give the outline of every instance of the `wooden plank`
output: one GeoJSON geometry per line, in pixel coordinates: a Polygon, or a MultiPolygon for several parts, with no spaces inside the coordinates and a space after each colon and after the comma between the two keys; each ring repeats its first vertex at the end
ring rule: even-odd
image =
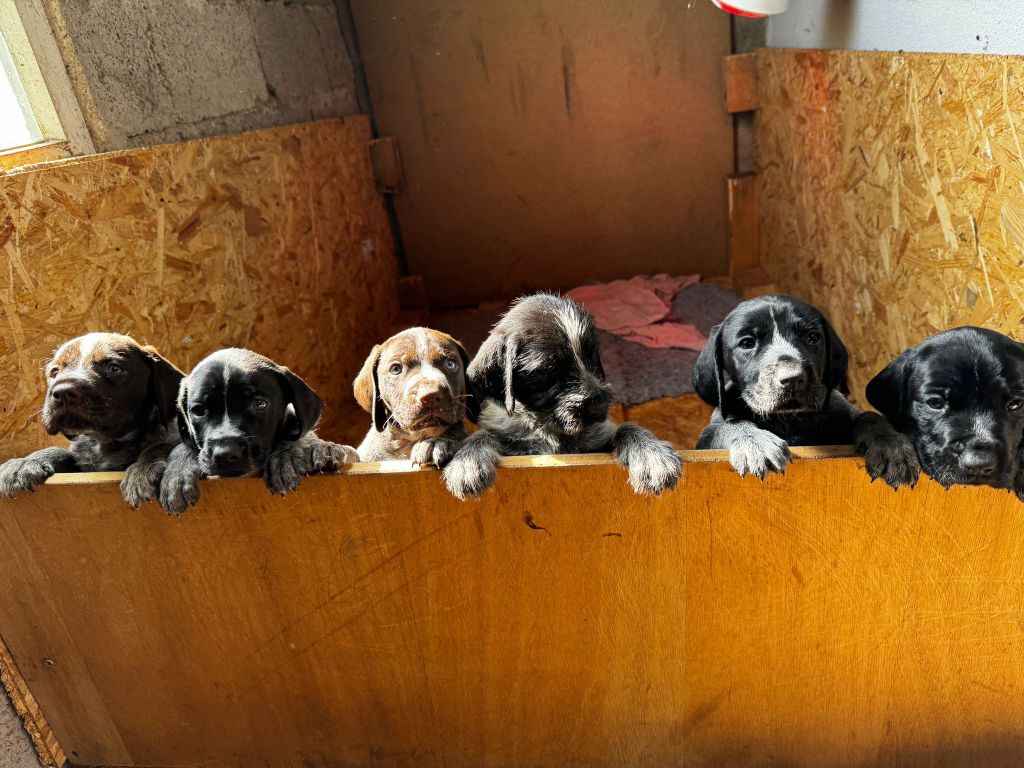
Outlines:
{"type": "Polygon", "coordinates": [[[372,344],[388,335],[397,310],[397,267],[384,200],[377,191],[367,149],[371,134],[367,117],[360,116],[55,162],[0,177],[0,250],[7,266],[0,271],[0,381],[6,404],[0,416],[0,460],[50,443],[37,419],[45,385],[40,371],[54,349],[66,339],[93,330],[121,331],[153,344],[185,371],[211,351],[226,346],[247,346],[289,365],[312,384],[326,401],[323,434],[342,440],[358,440],[366,426],[352,398],[351,383],[372,344]]]}
{"type": "Polygon", "coordinates": [[[857,457],[795,462],[784,477],[740,479],[718,455],[691,452],[680,488],[658,500],[634,496],[609,457],[522,457],[506,461],[495,489],[478,502],[460,503],[446,493],[435,471],[362,466],[341,477],[307,478],[298,494],[272,498],[256,479],[204,482],[201,506],[177,519],[150,505],[128,515],[113,478],[57,478],[32,495],[0,503],[0,574],[8,599],[0,602],[0,625],[17,665],[49,657],[55,665],[28,680],[34,695],[75,764],[161,765],[192,766],[328,766],[340,764],[484,766],[515,764],[655,765],[784,764],[1017,765],[1024,757],[1024,635],[1019,626],[1024,587],[1024,506],[1007,493],[981,488],[944,489],[929,480],[898,493],[868,480],[857,457]],[[117,732],[96,731],[86,720],[108,715],[117,732]],[[52,645],[66,633],[71,646],[52,645]]]}
{"type": "Polygon", "coordinates": [[[744,53],[730,55],[723,57],[723,62],[725,86],[725,102],[726,112],[735,113],[757,110],[759,105],[757,83],[756,53],[744,53]]]}
{"type": "Polygon", "coordinates": [[[730,273],[735,284],[738,277],[751,270],[760,268],[757,178],[755,174],[743,174],[728,177],[729,247],[730,273]]]}
{"type": "Polygon", "coordinates": [[[5,645],[0,640],[0,680],[34,747],[41,765],[47,768],[52,766],[59,768],[67,763],[67,759],[28,686],[5,645]]]}
{"type": "Polygon", "coordinates": [[[756,157],[760,190],[762,265],[783,289],[823,307],[850,349],[850,385],[859,398],[868,380],[902,350],[939,331],[960,325],[983,325],[1024,340],[1024,151],[1024,57],[853,51],[760,50],[758,56],[760,106],[756,121],[756,157]]]}
{"type": "Polygon", "coordinates": [[[410,272],[423,275],[435,307],[474,305],[533,289],[571,288],[589,279],[611,279],[656,272],[718,274],[727,273],[725,192],[707,185],[732,170],[732,120],[722,109],[723,80],[721,59],[730,49],[729,18],[706,2],[570,0],[552,4],[536,0],[358,0],[352,3],[379,132],[399,138],[408,187],[394,202],[410,272]]]}
{"type": "Polygon", "coordinates": [[[404,173],[397,139],[393,137],[385,137],[372,140],[370,144],[370,150],[378,191],[384,194],[398,194],[404,189],[405,185],[404,173]]]}

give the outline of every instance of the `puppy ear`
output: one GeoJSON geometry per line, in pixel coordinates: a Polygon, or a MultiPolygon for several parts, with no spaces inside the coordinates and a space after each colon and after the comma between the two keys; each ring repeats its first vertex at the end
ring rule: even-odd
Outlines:
{"type": "Polygon", "coordinates": [[[320,418],[323,407],[323,401],[313,389],[301,378],[285,367],[279,365],[278,373],[282,378],[284,385],[284,392],[289,402],[293,406],[298,425],[298,432],[294,437],[298,437],[313,429],[320,418]]]}
{"type": "Polygon", "coordinates": [[[178,395],[176,400],[177,422],[180,437],[182,442],[196,452],[200,451],[197,441],[194,428],[191,422],[187,411],[188,395],[188,384],[187,379],[183,379],[180,384],[178,395]]]}
{"type": "Polygon", "coordinates": [[[907,394],[910,352],[905,351],[888,365],[867,384],[866,396],[869,403],[887,418],[898,431],[905,429],[907,422],[908,399],[907,394]]]}
{"type": "Polygon", "coordinates": [[[826,358],[823,382],[829,389],[836,389],[841,385],[846,376],[848,365],[848,353],[845,346],[829,322],[823,319],[826,345],[826,358]]]}
{"type": "Polygon", "coordinates": [[[465,400],[466,414],[471,422],[477,423],[480,411],[480,399],[469,377],[468,371],[470,363],[469,355],[463,345],[459,341],[452,339],[455,345],[461,359],[463,368],[463,393],[465,400]]]}
{"type": "Polygon", "coordinates": [[[721,406],[724,399],[724,352],[721,337],[721,323],[712,328],[708,338],[693,367],[692,378],[693,387],[697,394],[706,402],[714,406],[721,406]]]}
{"type": "Polygon", "coordinates": [[[476,392],[503,402],[509,416],[514,413],[516,403],[513,386],[513,379],[518,343],[514,335],[492,333],[484,342],[468,369],[468,377],[476,392]]]}
{"type": "Polygon", "coordinates": [[[382,349],[381,345],[375,345],[356,378],[353,384],[353,388],[355,399],[364,410],[372,414],[375,429],[379,432],[383,431],[386,423],[391,414],[390,410],[381,398],[377,371],[382,349]]]}
{"type": "Polygon", "coordinates": [[[157,407],[161,422],[165,423],[173,417],[176,407],[176,402],[180,384],[184,377],[183,373],[167,360],[153,346],[143,346],[142,352],[151,372],[150,380],[151,396],[157,407]]]}

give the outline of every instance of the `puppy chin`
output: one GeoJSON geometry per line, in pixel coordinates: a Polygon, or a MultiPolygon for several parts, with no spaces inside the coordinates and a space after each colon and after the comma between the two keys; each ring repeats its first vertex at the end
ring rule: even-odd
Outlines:
{"type": "Polygon", "coordinates": [[[440,411],[434,410],[395,414],[395,421],[403,433],[418,440],[440,436],[460,420],[460,416],[456,413],[454,407],[440,411]]]}
{"type": "Polygon", "coordinates": [[[69,438],[81,435],[100,434],[103,430],[86,415],[67,411],[53,411],[44,409],[43,416],[43,423],[45,431],[50,435],[62,434],[69,438]]]}
{"type": "Polygon", "coordinates": [[[822,410],[827,397],[827,388],[819,382],[797,392],[756,387],[751,390],[745,390],[741,392],[741,397],[750,409],[759,417],[763,418],[774,415],[802,413],[822,410]]]}
{"type": "Polygon", "coordinates": [[[985,486],[997,488],[1010,488],[1017,469],[1010,467],[985,475],[962,468],[956,459],[932,455],[921,455],[922,468],[926,474],[948,490],[954,485],[973,486],[985,486]]]}

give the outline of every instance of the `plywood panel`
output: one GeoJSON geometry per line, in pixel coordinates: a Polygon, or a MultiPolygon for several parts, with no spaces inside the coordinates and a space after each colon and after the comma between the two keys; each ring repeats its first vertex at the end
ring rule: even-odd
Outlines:
{"type": "Polygon", "coordinates": [[[155,345],[185,371],[211,351],[224,346],[248,346],[296,369],[327,400],[324,434],[354,439],[366,426],[352,399],[350,383],[372,343],[385,336],[397,312],[396,265],[384,201],[376,190],[369,158],[370,125],[365,117],[354,117],[56,162],[0,177],[0,248],[7,267],[0,271],[0,384],[5,394],[0,410],[0,459],[25,452],[47,441],[37,417],[44,389],[41,367],[62,340],[93,330],[118,330],[155,345]]]}
{"type": "MultiPolygon", "coordinates": [[[[175,520],[150,505],[129,515],[118,498],[115,476],[60,476],[29,497],[0,503],[0,575],[10,599],[0,602],[3,635],[63,747],[76,764],[219,766],[449,765],[1018,765],[1024,757],[1024,630],[1024,506],[1003,491],[961,488],[948,492],[930,481],[897,493],[868,480],[858,458],[799,460],[784,477],[740,479],[715,452],[690,452],[680,489],[657,500],[632,496],[622,471],[604,456],[507,460],[495,490],[473,504],[447,496],[435,471],[358,464],[345,476],[308,479],[297,495],[273,499],[256,480],[206,482],[200,507],[175,520]],[[113,723],[114,732],[90,729],[89,720],[113,723]]],[[[834,456],[828,449],[797,449],[804,456],[834,456]]]]}
{"type": "Polygon", "coordinates": [[[760,107],[756,120],[756,158],[759,171],[762,263],[781,288],[824,307],[851,351],[851,383],[855,396],[862,397],[864,384],[901,350],[938,331],[963,324],[983,325],[1022,339],[1024,312],[1024,96],[1024,57],[828,51],[760,50],[757,55],[760,107]]]}
{"type": "Polygon", "coordinates": [[[554,0],[356,0],[352,3],[379,130],[400,140],[407,187],[395,204],[410,270],[425,276],[434,306],[473,304],[535,288],[569,288],[591,277],[604,280],[654,272],[720,274],[727,272],[725,175],[732,170],[732,121],[723,106],[722,58],[730,49],[729,17],[706,2],[554,0]]]}

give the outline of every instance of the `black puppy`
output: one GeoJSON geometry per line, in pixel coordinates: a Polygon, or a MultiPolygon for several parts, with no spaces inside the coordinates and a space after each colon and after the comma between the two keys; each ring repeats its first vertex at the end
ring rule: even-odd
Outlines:
{"type": "Polygon", "coordinates": [[[342,464],[358,461],[355,449],[318,439],[313,430],[323,410],[320,397],[297,375],[262,356],[244,349],[225,349],[208,356],[182,381],[177,400],[178,425],[182,442],[171,454],[160,489],[160,504],[168,513],[179,514],[199,500],[199,479],[204,476],[234,477],[261,474],[271,492],[282,495],[297,488],[303,474],[335,470],[342,464]]]}
{"type": "Polygon", "coordinates": [[[919,470],[912,444],[878,414],[859,412],[837,389],[847,373],[847,350],[821,312],[812,306],[787,296],[774,295],[742,302],[713,330],[694,367],[693,382],[697,394],[716,407],[709,425],[702,431],[697,448],[728,448],[732,465],[741,475],[752,474],[763,480],[769,471],[783,472],[791,459],[789,445],[821,445],[855,443],[864,455],[871,478],[881,477],[892,487],[915,484],[919,470]]]}
{"type": "Polygon", "coordinates": [[[122,497],[135,508],[154,495],[171,449],[179,440],[174,418],[175,395],[183,374],[151,347],[143,346],[130,337],[112,333],[90,333],[71,340],[59,347],[46,367],[47,391],[42,412],[44,426],[49,435],[63,434],[71,440],[69,448],[53,447],[41,449],[24,458],[13,459],[0,466],[0,495],[12,497],[21,491],[30,490],[57,472],[126,470],[121,485],[122,497]]]}
{"type": "Polygon", "coordinates": [[[1024,500],[1021,451],[1024,438],[1024,346],[997,332],[981,328],[964,327],[942,332],[903,352],[868,384],[866,392],[868,401],[914,441],[924,472],[948,488],[954,484],[986,485],[1012,489],[1024,500]]]}
{"type": "Polygon", "coordinates": [[[613,394],[604,380],[594,325],[590,315],[572,301],[548,294],[540,294],[517,300],[492,330],[467,370],[471,385],[483,399],[479,419],[480,429],[470,436],[444,469],[444,479],[450,491],[459,498],[477,496],[493,484],[499,455],[512,455],[613,452],[629,474],[629,480],[635,491],[657,494],[676,485],[681,473],[681,459],[670,445],[633,423],[618,425],[606,419],[613,394]]]}

